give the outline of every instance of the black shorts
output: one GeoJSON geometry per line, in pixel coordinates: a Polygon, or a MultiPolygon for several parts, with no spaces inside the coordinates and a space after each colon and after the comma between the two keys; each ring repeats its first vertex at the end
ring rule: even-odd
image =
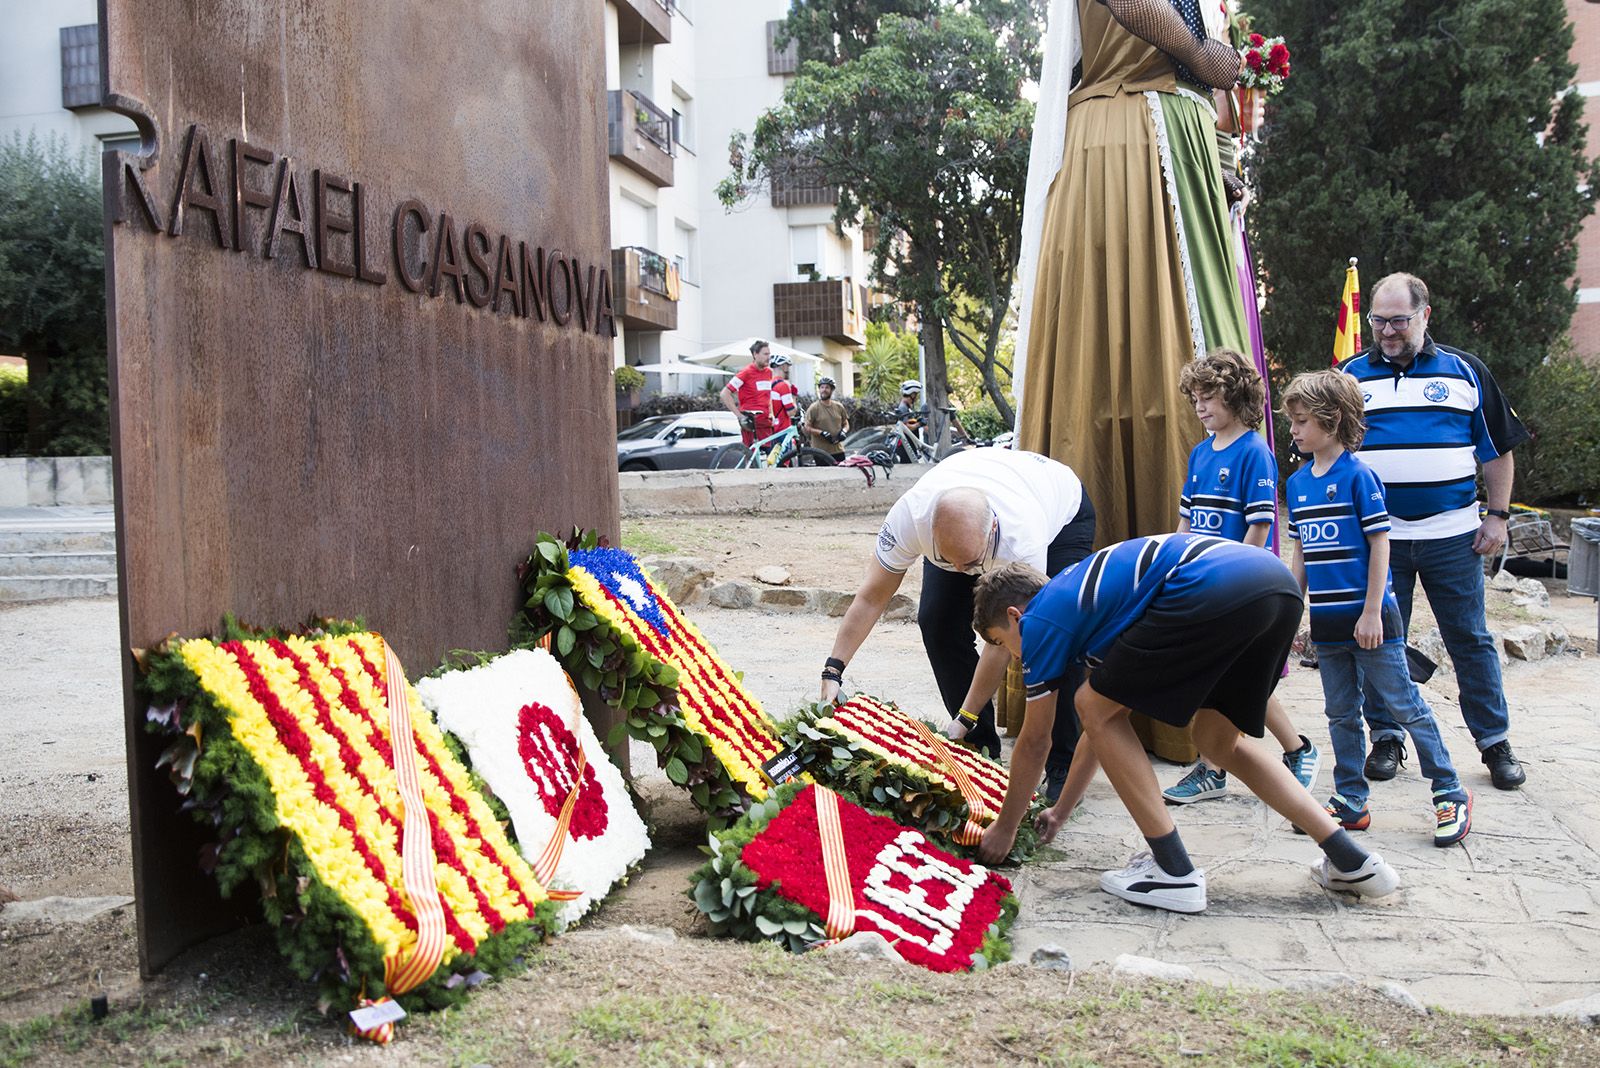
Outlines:
{"type": "Polygon", "coordinates": [[[1275,591],[1207,621],[1183,621],[1147,614],[1125,630],[1090,673],[1089,684],[1097,693],[1163,723],[1179,728],[1188,724],[1199,708],[1214,708],[1245,734],[1258,738],[1264,735],[1266,704],[1279,679],[1301,620],[1304,605],[1298,596],[1275,591]]]}

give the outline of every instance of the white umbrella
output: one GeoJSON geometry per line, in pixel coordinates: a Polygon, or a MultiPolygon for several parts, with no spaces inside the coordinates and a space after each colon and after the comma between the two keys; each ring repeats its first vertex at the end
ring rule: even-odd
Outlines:
{"type": "Polygon", "coordinates": [[[650,374],[680,374],[730,377],[737,372],[719,367],[701,365],[672,360],[654,363],[634,365],[636,370],[650,374]]]}
{"type": "MultiPolygon", "coordinates": [[[[689,362],[738,369],[751,361],[750,346],[757,338],[750,337],[725,344],[685,358],[689,362]]],[[[796,363],[815,364],[823,362],[821,357],[774,342],[768,341],[772,355],[785,355],[796,363]]]]}

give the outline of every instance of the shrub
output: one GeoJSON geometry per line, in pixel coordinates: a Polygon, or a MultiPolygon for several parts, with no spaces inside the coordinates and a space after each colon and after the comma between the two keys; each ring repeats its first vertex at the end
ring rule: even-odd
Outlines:
{"type": "Polygon", "coordinates": [[[636,420],[661,415],[677,415],[701,411],[716,411],[724,410],[719,398],[704,392],[695,393],[659,394],[645,397],[636,408],[636,420]]]}
{"type": "Polygon", "coordinates": [[[959,413],[962,424],[975,440],[989,441],[1012,428],[1002,417],[992,399],[985,398],[959,413]]]}
{"type": "Polygon", "coordinates": [[[25,367],[8,365],[0,365],[0,455],[13,455],[22,451],[27,432],[28,412],[27,372],[25,367]]]}
{"type": "Polygon", "coordinates": [[[645,377],[643,373],[631,366],[625,365],[617,368],[614,373],[614,382],[615,390],[619,393],[625,393],[640,389],[645,385],[645,377]]]}
{"type": "Polygon", "coordinates": [[[1517,500],[1539,504],[1591,503],[1600,499],[1600,368],[1566,352],[1552,356],[1528,374],[1517,408],[1534,439],[1515,450],[1517,500]]]}

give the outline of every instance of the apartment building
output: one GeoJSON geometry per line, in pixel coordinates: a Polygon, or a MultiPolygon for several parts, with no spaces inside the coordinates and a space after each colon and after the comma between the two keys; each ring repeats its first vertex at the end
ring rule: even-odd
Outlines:
{"type": "MultiPolygon", "coordinates": [[[[795,379],[805,392],[821,374],[831,374],[847,392],[853,375],[853,352],[863,344],[869,291],[861,234],[853,228],[840,231],[831,224],[835,192],[817,182],[791,181],[729,211],[716,199],[715,186],[729,171],[727,147],[734,130],[750,131],[759,113],[779,102],[787,78],[798,67],[793,49],[774,48],[774,32],[788,10],[788,0],[605,0],[614,302],[619,312],[618,364],[678,363],[688,356],[757,336],[820,358],[798,366],[795,379]]],[[[721,383],[721,376],[648,373],[646,391],[691,391],[721,383]]]]}
{"type": "Polygon", "coordinates": [[[138,137],[130,119],[101,108],[98,9],[97,0],[55,0],[49,3],[6,3],[0,33],[0,138],[37,136],[42,143],[52,136],[63,138],[69,146],[97,154],[106,144],[137,145],[138,137]]]}

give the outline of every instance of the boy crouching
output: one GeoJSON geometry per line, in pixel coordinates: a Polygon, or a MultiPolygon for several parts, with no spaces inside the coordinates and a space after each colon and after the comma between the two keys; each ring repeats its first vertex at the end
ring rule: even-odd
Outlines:
{"type": "Polygon", "coordinates": [[[974,627],[983,638],[1021,659],[1028,688],[1027,718],[1013,753],[1010,785],[1000,814],[984,835],[979,857],[995,863],[1008,852],[1043,766],[1060,687],[1071,663],[1085,661],[1091,674],[1073,695],[1084,733],[1060,801],[1040,821],[1045,841],[1054,834],[1100,764],[1150,847],[1123,869],[1102,874],[1101,889],[1126,900],[1180,912],[1198,912],[1206,907],[1205,874],[1192,863],[1160,794],[1159,784],[1128,717],[1132,709],[1175,727],[1193,723],[1194,742],[1211,766],[1225,770],[1315,840],[1327,856],[1311,870],[1321,886],[1375,898],[1396,889],[1399,877],[1379,856],[1367,852],[1323,810],[1281,761],[1240,739],[1242,733],[1263,737],[1267,703],[1289,651],[1303,611],[1299,586],[1289,569],[1267,550],[1208,536],[1173,534],[1137,538],[1104,548],[1051,580],[1026,565],[1009,564],[984,575],[976,587],[974,627]]]}

